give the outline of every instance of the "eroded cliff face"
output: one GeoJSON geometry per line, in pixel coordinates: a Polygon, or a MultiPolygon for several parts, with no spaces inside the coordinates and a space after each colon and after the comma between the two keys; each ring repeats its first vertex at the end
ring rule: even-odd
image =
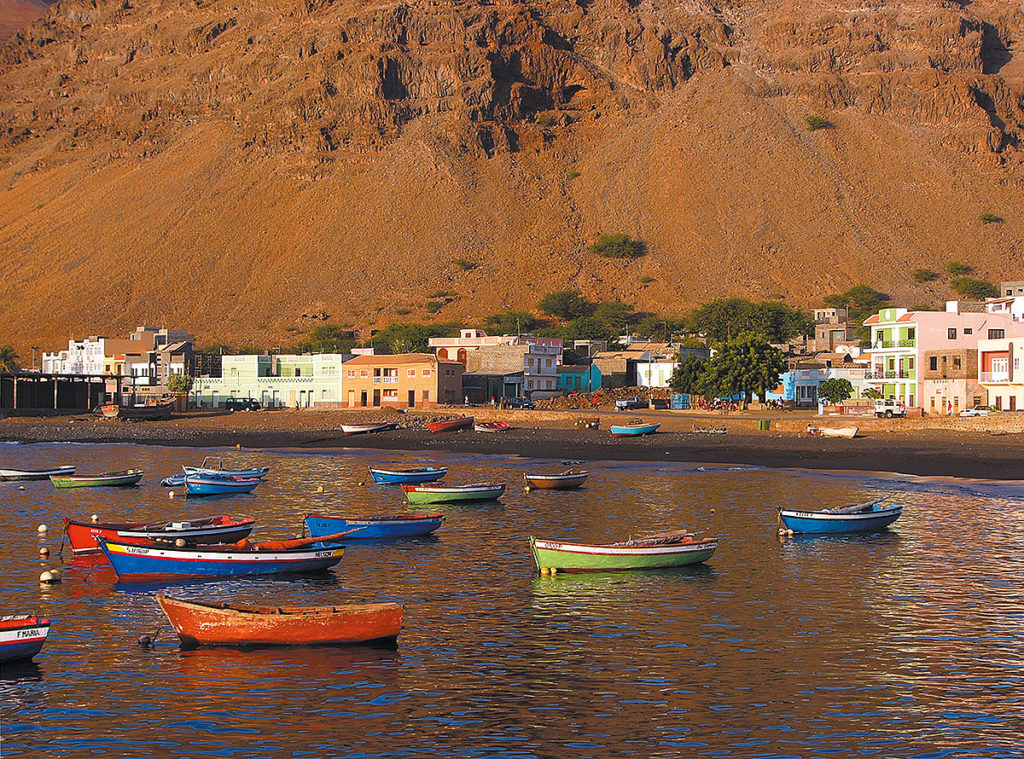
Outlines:
{"type": "Polygon", "coordinates": [[[650,310],[672,311],[719,292],[787,295],[805,303],[854,277],[920,301],[946,294],[907,282],[906,269],[967,258],[992,279],[1020,274],[1024,167],[1024,8],[998,0],[953,1],[603,0],[567,2],[364,2],[360,0],[63,0],[0,49],[0,257],[18,263],[0,277],[15,298],[14,336],[73,328],[111,330],[134,321],[164,319],[229,338],[245,326],[269,341],[304,327],[299,313],[321,309],[355,323],[422,308],[423,293],[444,287],[457,294],[439,318],[470,317],[511,306],[529,309],[548,288],[577,285],[593,297],[622,297],[650,310]],[[634,267],[589,259],[583,251],[597,230],[623,230],[647,240],[650,255],[634,267]],[[220,275],[237,271],[247,258],[258,261],[243,283],[225,287],[220,275]],[[835,128],[808,134],[801,122],[811,112],[831,119],[835,128]],[[113,293],[82,284],[110,269],[118,270],[113,293]],[[1001,213],[1006,222],[978,229],[978,209],[1001,213]],[[453,257],[470,257],[480,265],[468,274],[451,270],[453,257]],[[184,301],[201,292],[212,314],[202,315],[184,301]]]}

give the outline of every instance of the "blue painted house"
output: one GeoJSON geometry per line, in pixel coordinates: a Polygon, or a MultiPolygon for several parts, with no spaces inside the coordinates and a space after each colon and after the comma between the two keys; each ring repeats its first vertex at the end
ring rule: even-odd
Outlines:
{"type": "Polygon", "coordinates": [[[600,389],[602,385],[602,374],[600,368],[595,364],[588,365],[562,365],[558,367],[558,387],[563,393],[582,392],[590,392],[600,389]]]}

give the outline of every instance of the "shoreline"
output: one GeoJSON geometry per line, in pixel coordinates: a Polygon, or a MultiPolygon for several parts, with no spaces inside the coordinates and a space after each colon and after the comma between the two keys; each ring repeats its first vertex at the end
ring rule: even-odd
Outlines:
{"type": "MultiPolygon", "coordinates": [[[[122,422],[91,417],[14,418],[0,421],[0,439],[23,443],[71,442],[101,444],[114,443],[191,447],[260,449],[279,448],[333,450],[351,448],[391,451],[517,455],[528,458],[746,465],[774,468],[846,470],[997,480],[1024,480],[1024,433],[898,428],[880,426],[854,439],[810,437],[793,432],[754,432],[750,419],[677,417],[666,420],[658,434],[641,438],[611,438],[606,424],[622,418],[603,414],[601,429],[574,428],[568,418],[517,416],[511,431],[487,434],[470,432],[434,434],[414,428],[345,437],[338,428],[339,420],[351,421],[351,412],[276,412],[211,416],[191,415],[162,422],[122,422]],[[691,430],[696,422],[729,429],[726,434],[709,434],[691,430]]],[[[807,419],[789,419],[790,426],[806,425],[807,419]]],[[[480,419],[486,414],[472,408],[480,419]]]]}

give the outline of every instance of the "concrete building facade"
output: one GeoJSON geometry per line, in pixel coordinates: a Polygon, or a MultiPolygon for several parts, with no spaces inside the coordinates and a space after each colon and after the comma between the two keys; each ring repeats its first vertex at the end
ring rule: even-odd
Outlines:
{"type": "Polygon", "coordinates": [[[443,360],[432,354],[406,354],[357,356],[344,364],[345,399],[343,406],[349,408],[372,407],[430,407],[440,403],[458,403],[463,401],[463,376],[466,366],[457,361],[443,360]]]}
{"type": "Polygon", "coordinates": [[[1024,410],[1024,338],[988,339],[979,341],[978,352],[978,381],[987,392],[987,405],[992,405],[1001,410],[1010,411],[1024,410]]]}

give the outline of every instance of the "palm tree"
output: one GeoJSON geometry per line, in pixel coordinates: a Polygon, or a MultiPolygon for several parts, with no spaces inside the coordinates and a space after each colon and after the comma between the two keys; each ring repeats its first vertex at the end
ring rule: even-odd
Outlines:
{"type": "Polygon", "coordinates": [[[18,368],[17,361],[19,357],[11,345],[4,345],[0,347],[0,372],[15,372],[18,368]]]}

